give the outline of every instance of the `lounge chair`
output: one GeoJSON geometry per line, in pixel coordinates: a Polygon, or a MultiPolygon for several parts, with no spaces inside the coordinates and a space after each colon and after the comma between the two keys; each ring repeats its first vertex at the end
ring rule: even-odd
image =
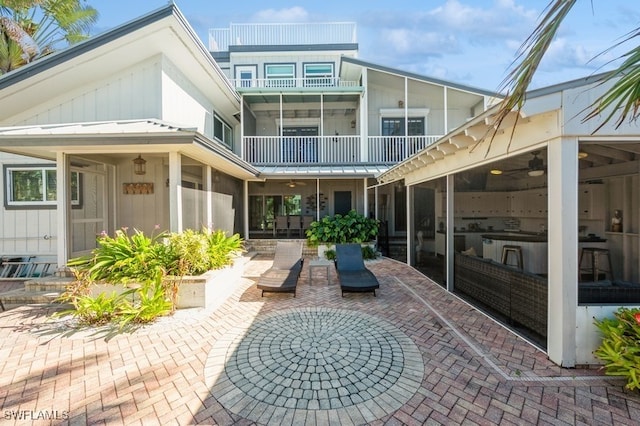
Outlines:
{"type": "Polygon", "coordinates": [[[373,273],[365,267],[360,244],[336,244],[336,269],[340,282],[343,298],[345,292],[372,292],[376,297],[376,291],[379,287],[379,282],[373,273]]]}
{"type": "Polygon", "coordinates": [[[261,275],[258,281],[257,288],[262,290],[262,297],[267,292],[292,292],[295,298],[297,282],[302,269],[303,262],[302,253],[302,241],[277,241],[276,250],[274,260],[272,267],[261,275]]]}

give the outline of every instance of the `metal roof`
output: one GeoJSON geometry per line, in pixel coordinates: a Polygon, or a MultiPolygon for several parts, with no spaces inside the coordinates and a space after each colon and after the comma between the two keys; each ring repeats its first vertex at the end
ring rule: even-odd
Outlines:
{"type": "Polygon", "coordinates": [[[329,177],[338,179],[350,177],[374,177],[386,171],[391,166],[378,164],[358,164],[310,165],[306,164],[304,165],[281,165],[255,166],[260,172],[260,178],[327,178],[329,177]]]}

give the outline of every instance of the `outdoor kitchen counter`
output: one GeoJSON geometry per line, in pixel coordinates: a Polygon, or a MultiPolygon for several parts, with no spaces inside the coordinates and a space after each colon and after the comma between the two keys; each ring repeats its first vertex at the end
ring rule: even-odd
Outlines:
{"type": "MultiPolygon", "coordinates": [[[[482,234],[483,244],[482,254],[484,258],[488,258],[499,263],[502,263],[502,254],[504,245],[513,245],[520,246],[523,256],[524,270],[536,274],[547,274],[548,258],[547,260],[548,248],[548,238],[546,234],[529,233],[520,231],[521,232],[487,233],[482,234]]],[[[579,237],[579,246],[586,245],[595,245],[601,247],[606,247],[606,239],[595,236],[587,236],[585,237],[579,237]]],[[[509,260],[510,265],[516,262],[513,256],[509,260]]]]}
{"type": "MultiPolygon", "coordinates": [[[[523,242],[547,242],[548,239],[546,234],[540,234],[524,232],[519,232],[491,233],[482,233],[482,239],[509,241],[516,242],[518,241],[523,242]]],[[[586,237],[579,237],[579,243],[602,243],[608,240],[595,236],[588,236],[586,237]]]]}

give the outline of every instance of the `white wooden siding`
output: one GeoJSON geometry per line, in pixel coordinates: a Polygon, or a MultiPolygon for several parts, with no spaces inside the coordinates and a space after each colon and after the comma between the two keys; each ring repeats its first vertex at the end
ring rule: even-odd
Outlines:
{"type": "Polygon", "coordinates": [[[154,117],[161,118],[160,100],[162,95],[160,84],[161,57],[157,56],[132,67],[101,81],[94,82],[89,86],[80,87],[70,92],[63,93],[59,97],[43,102],[34,103],[34,107],[4,121],[13,124],[42,124],[133,119],[154,117]]]}

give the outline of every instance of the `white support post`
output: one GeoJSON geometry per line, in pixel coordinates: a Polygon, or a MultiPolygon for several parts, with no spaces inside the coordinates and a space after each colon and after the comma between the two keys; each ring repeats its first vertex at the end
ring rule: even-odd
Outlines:
{"type": "Polygon", "coordinates": [[[364,192],[363,197],[364,209],[363,207],[364,216],[367,217],[369,216],[368,205],[368,193],[367,182],[367,178],[363,178],[363,190],[364,192]]]}
{"type": "Polygon", "coordinates": [[[244,105],[244,97],[245,96],[241,95],[240,104],[240,125],[239,123],[240,131],[240,158],[241,158],[246,161],[247,159],[245,156],[244,125],[244,116],[245,112],[244,105]]]}
{"type": "Polygon", "coordinates": [[[409,139],[408,135],[409,131],[408,126],[408,78],[404,76],[404,103],[403,101],[404,109],[404,141],[405,139],[404,148],[404,159],[408,158],[409,154],[409,139]]]}
{"type": "Polygon", "coordinates": [[[443,86],[443,95],[444,115],[443,113],[444,121],[444,134],[448,134],[449,133],[448,124],[448,97],[447,86],[443,86]]]}
{"type": "Polygon", "coordinates": [[[379,202],[379,187],[380,186],[376,185],[374,191],[374,198],[375,202],[374,207],[375,213],[374,211],[375,219],[378,220],[379,220],[379,206],[378,208],[379,202]]]}
{"type": "Polygon", "coordinates": [[[181,177],[181,155],[177,152],[169,152],[169,197],[170,231],[178,233],[182,231],[182,226],[183,222],[182,217],[182,204],[181,177]]]}
{"type": "Polygon", "coordinates": [[[413,186],[406,186],[406,216],[407,230],[406,241],[407,251],[406,262],[408,265],[412,265],[414,248],[415,244],[412,237],[414,234],[414,229],[415,229],[413,217],[414,195],[413,186]]]}
{"type": "Polygon", "coordinates": [[[70,245],[71,237],[70,227],[71,211],[69,198],[70,194],[69,190],[70,184],[70,164],[68,156],[62,152],[57,152],[56,157],[57,200],[57,262],[59,268],[64,268],[68,262],[71,249],[70,245]]]}
{"type": "Polygon", "coordinates": [[[243,211],[244,233],[244,238],[245,240],[249,239],[249,183],[246,179],[243,183],[243,211]]]}
{"type": "Polygon", "coordinates": [[[362,162],[369,162],[368,149],[368,114],[367,116],[368,108],[368,92],[367,83],[368,79],[367,68],[363,67],[361,76],[364,89],[360,99],[360,118],[359,129],[361,137],[360,138],[360,156],[362,162]]]}
{"type": "Polygon", "coordinates": [[[205,223],[208,228],[213,229],[213,218],[212,193],[214,189],[213,186],[213,174],[212,167],[207,164],[204,168],[205,180],[204,184],[205,198],[205,223]]]}
{"type": "Polygon", "coordinates": [[[548,307],[547,346],[548,356],[550,360],[564,367],[574,367],[576,362],[576,348],[578,260],[578,141],[574,138],[561,139],[549,142],[547,155],[548,181],[555,183],[548,185],[548,203],[549,207],[548,230],[548,307]]]}
{"type": "Polygon", "coordinates": [[[320,205],[321,201],[320,188],[320,180],[318,177],[316,180],[316,221],[320,221],[320,205]]]}
{"type": "Polygon", "coordinates": [[[446,285],[447,291],[452,292],[454,289],[454,257],[455,252],[454,241],[454,200],[455,182],[453,173],[446,176],[446,186],[447,190],[446,199],[446,233],[445,237],[446,243],[446,278],[446,285]]]}

